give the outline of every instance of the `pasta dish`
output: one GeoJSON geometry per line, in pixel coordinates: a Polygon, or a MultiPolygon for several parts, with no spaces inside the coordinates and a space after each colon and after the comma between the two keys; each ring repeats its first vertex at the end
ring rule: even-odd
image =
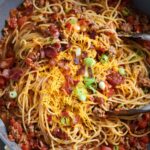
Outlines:
{"type": "Polygon", "coordinates": [[[147,32],[150,28],[150,22],[147,17],[134,11],[127,0],[42,0],[24,0],[24,3],[15,9],[11,10],[10,14],[3,32],[3,36],[0,42],[0,116],[7,126],[9,139],[18,143],[23,150],[46,150],[50,149],[55,150],[59,149],[70,150],[97,150],[95,149],[104,150],[146,150],[150,135],[150,113],[131,116],[117,117],[106,114],[111,110],[124,110],[141,107],[150,103],[150,82],[148,65],[150,65],[150,43],[146,41],[136,40],[120,37],[120,32],[147,32]]]}

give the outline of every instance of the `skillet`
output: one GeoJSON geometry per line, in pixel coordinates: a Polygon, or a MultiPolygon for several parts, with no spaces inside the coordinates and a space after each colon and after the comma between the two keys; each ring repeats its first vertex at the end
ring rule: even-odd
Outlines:
{"type": "MultiPolygon", "coordinates": [[[[5,21],[8,17],[10,9],[15,8],[24,1],[22,0],[0,0],[0,31],[2,30],[5,24],[5,21]]],[[[143,12],[149,15],[150,15],[150,0],[133,0],[134,7],[138,9],[139,9],[139,11],[143,12]]],[[[5,146],[1,140],[0,141],[0,150],[4,150],[4,146],[5,146]]],[[[150,150],[150,145],[149,143],[148,150],[150,150]]],[[[1,36],[1,31],[0,33],[0,38],[1,36]]]]}

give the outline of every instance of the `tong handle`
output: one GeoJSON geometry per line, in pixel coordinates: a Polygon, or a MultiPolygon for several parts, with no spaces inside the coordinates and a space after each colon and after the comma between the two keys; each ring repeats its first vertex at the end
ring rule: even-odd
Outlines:
{"type": "Polygon", "coordinates": [[[126,116],[137,115],[137,114],[150,112],[150,104],[147,105],[141,108],[137,109],[122,110],[118,111],[111,111],[105,112],[109,115],[118,116],[126,116]]]}
{"type": "Polygon", "coordinates": [[[150,41],[150,32],[149,34],[147,33],[131,33],[119,32],[118,35],[120,37],[133,38],[141,38],[139,39],[150,41]]]}

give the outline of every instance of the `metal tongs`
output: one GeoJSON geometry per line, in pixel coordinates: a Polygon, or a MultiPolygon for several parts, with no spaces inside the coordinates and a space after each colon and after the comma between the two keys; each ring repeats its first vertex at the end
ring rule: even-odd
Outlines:
{"type": "Polygon", "coordinates": [[[12,150],[21,150],[21,149],[15,142],[11,142],[8,138],[7,135],[6,128],[2,120],[0,118],[0,138],[4,143],[5,144],[6,144],[9,149],[12,150]]]}
{"type": "Polygon", "coordinates": [[[118,35],[120,37],[132,38],[136,39],[140,39],[150,41],[150,32],[149,34],[147,33],[136,33],[130,32],[132,33],[119,32],[118,35]]]}
{"type": "Polygon", "coordinates": [[[150,112],[150,104],[149,104],[145,106],[140,108],[134,109],[125,110],[121,110],[107,111],[106,114],[113,116],[127,116],[138,115],[138,114],[150,112]]]}

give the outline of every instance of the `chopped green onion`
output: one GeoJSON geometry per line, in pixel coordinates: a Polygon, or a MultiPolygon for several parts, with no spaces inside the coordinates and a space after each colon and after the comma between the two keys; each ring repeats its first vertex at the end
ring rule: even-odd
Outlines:
{"type": "Polygon", "coordinates": [[[113,149],[114,150],[119,150],[119,147],[118,146],[114,146],[113,149]]]}
{"type": "Polygon", "coordinates": [[[124,68],[123,67],[119,67],[119,70],[118,71],[120,75],[124,76],[126,73],[124,68]]]}
{"type": "Polygon", "coordinates": [[[86,101],[86,95],[80,95],[79,98],[79,100],[84,101],[86,101]]]}
{"type": "Polygon", "coordinates": [[[61,124],[64,126],[69,126],[70,124],[70,119],[67,117],[62,117],[61,120],[61,124]]]}
{"type": "Polygon", "coordinates": [[[119,103],[118,108],[120,108],[124,107],[124,104],[120,104],[119,103]]]}
{"type": "Polygon", "coordinates": [[[91,78],[85,77],[84,80],[84,82],[87,87],[91,85],[96,82],[95,78],[91,78]]]}
{"type": "Polygon", "coordinates": [[[102,91],[103,90],[107,87],[106,86],[104,81],[100,81],[99,83],[99,87],[102,91]]]}
{"type": "Polygon", "coordinates": [[[108,62],[109,58],[106,54],[102,54],[102,56],[100,58],[100,62],[104,64],[104,63],[108,62]]]}
{"type": "Polygon", "coordinates": [[[69,20],[70,24],[74,25],[75,24],[77,23],[77,19],[75,18],[73,18],[69,20]]]}
{"type": "Polygon", "coordinates": [[[92,58],[89,57],[84,59],[84,63],[85,63],[87,67],[91,67],[91,66],[95,65],[96,61],[92,58]]]}
{"type": "Polygon", "coordinates": [[[88,71],[87,70],[86,68],[84,75],[84,77],[88,77],[89,75],[88,71]]]}
{"type": "Polygon", "coordinates": [[[77,57],[79,57],[81,54],[81,48],[78,47],[75,52],[77,57]]]}
{"type": "Polygon", "coordinates": [[[13,99],[15,99],[17,96],[17,92],[15,91],[10,91],[9,93],[9,97],[13,99]]]}
{"type": "Polygon", "coordinates": [[[75,92],[76,95],[78,96],[79,100],[84,101],[86,101],[86,97],[85,90],[82,88],[77,88],[75,92]]]}
{"type": "Polygon", "coordinates": [[[87,87],[94,92],[92,93],[96,93],[98,91],[94,90],[96,89],[91,86],[87,87]]]}
{"type": "Polygon", "coordinates": [[[125,8],[122,10],[123,15],[125,16],[129,16],[130,15],[130,11],[127,7],[123,7],[125,8]]]}

